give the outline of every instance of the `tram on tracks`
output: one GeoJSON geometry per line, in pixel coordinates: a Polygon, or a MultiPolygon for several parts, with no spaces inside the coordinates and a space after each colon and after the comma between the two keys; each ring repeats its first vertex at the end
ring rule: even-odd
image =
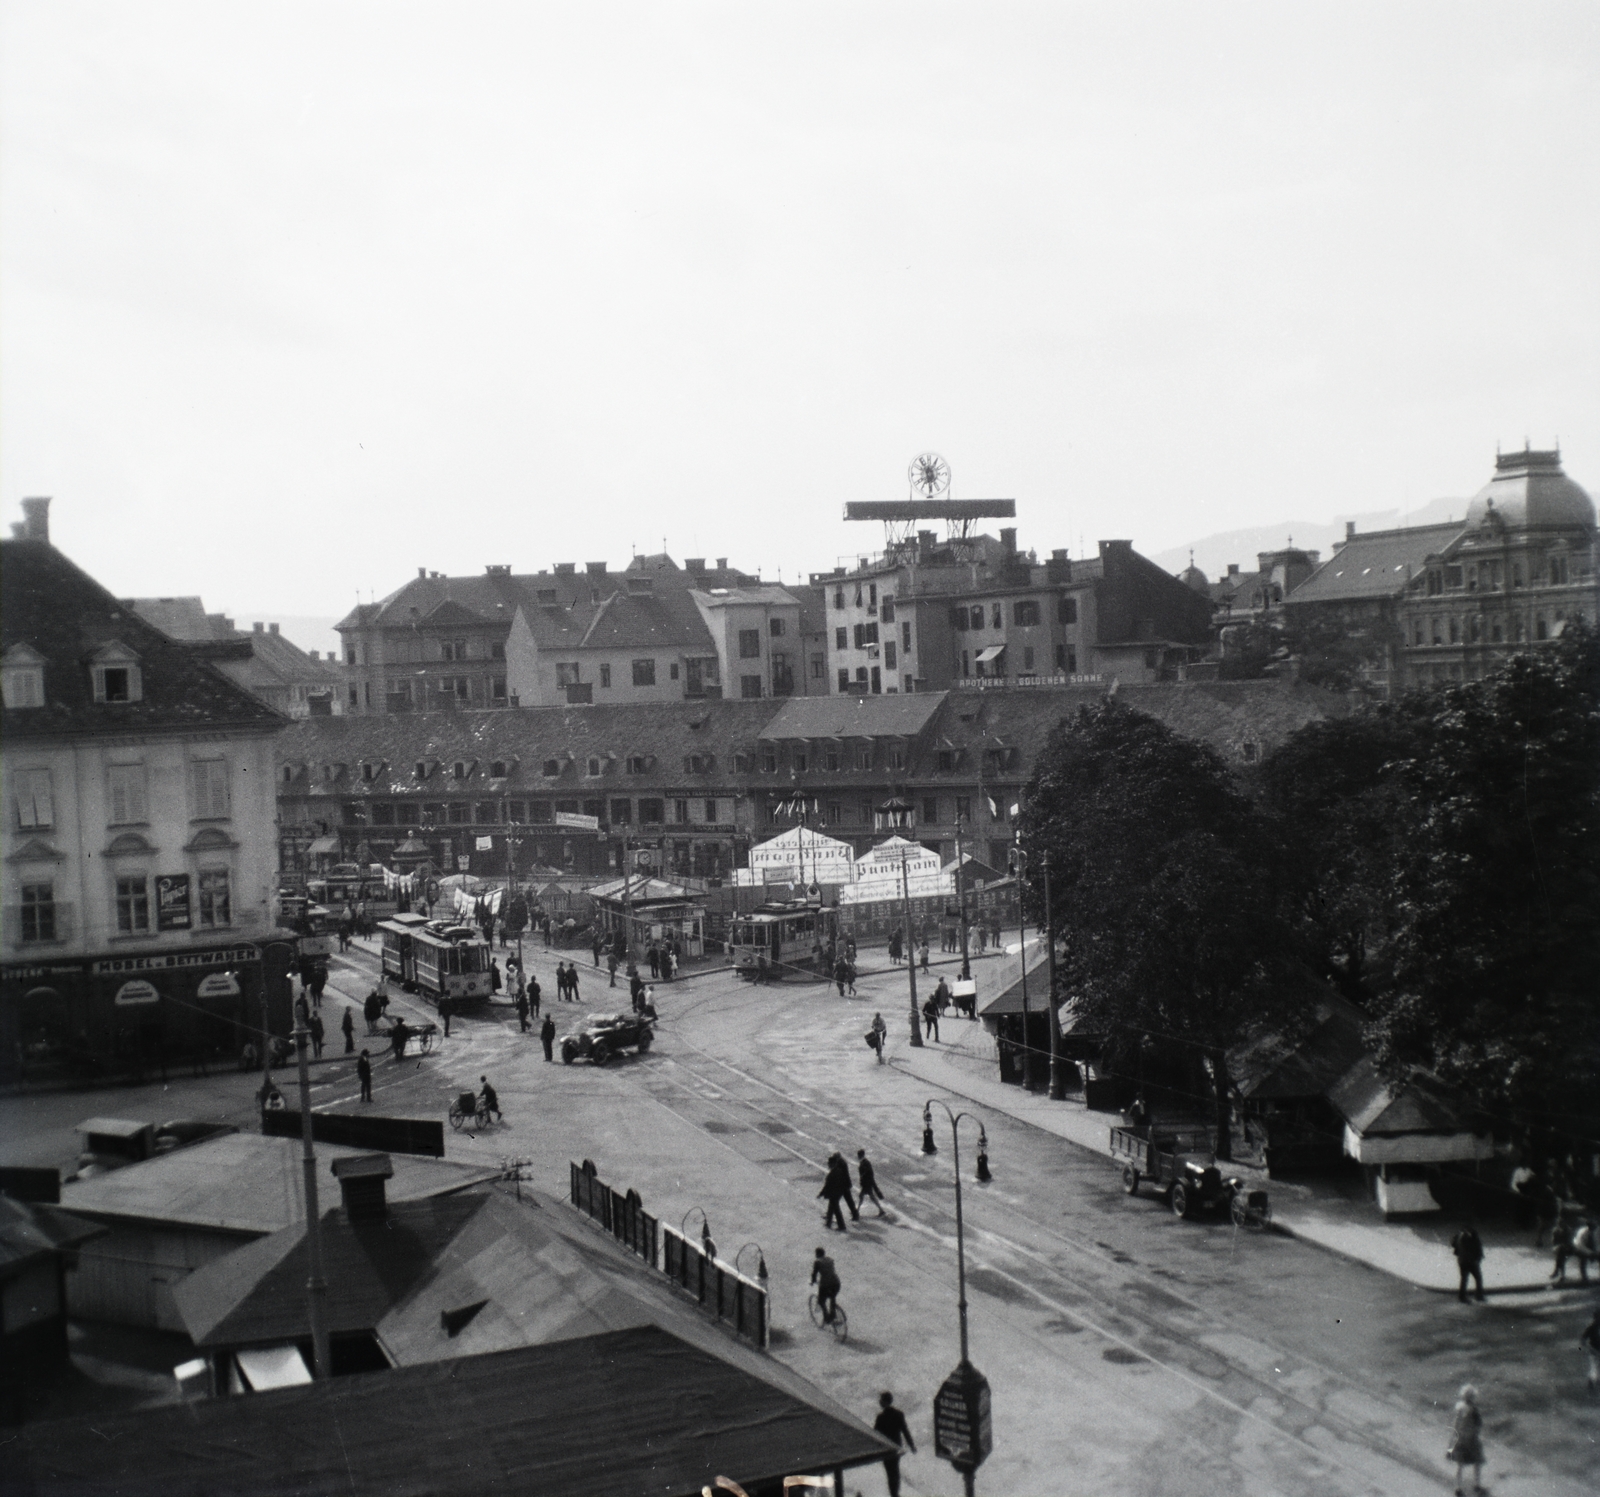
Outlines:
{"type": "Polygon", "coordinates": [[[477,928],[440,921],[428,921],[417,915],[403,914],[378,923],[383,939],[383,970],[385,978],[398,981],[406,991],[417,993],[438,1005],[442,999],[455,1003],[489,998],[491,991],[490,946],[477,928]]]}
{"type": "Polygon", "coordinates": [[[836,951],[838,934],[838,910],[802,904],[767,903],[749,913],[734,917],[729,923],[728,945],[733,965],[741,976],[753,978],[764,975],[775,978],[801,971],[827,977],[836,951]]]}

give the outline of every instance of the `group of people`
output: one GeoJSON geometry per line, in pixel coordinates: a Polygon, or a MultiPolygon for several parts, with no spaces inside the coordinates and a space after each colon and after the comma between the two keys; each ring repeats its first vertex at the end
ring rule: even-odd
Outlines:
{"type": "Polygon", "coordinates": [[[579,1002],[579,973],[575,962],[559,961],[557,967],[555,981],[558,1002],[579,1002]]]}
{"type": "MultiPolygon", "coordinates": [[[[852,1187],[849,1167],[842,1154],[836,1151],[828,1159],[826,1176],[817,1198],[827,1201],[824,1224],[842,1232],[847,1230],[841,1206],[847,1207],[852,1221],[860,1221],[860,1211],[852,1187]]],[[[877,1184],[873,1166],[863,1148],[857,1151],[857,1169],[861,1206],[869,1200],[874,1201],[879,1216],[885,1215],[884,1198],[877,1184]]]]}
{"type": "MultiPolygon", "coordinates": [[[[987,921],[980,919],[968,922],[968,954],[984,955],[990,944],[998,948],[1002,945],[1002,929],[1000,920],[996,917],[987,921]]],[[[960,927],[954,923],[941,928],[942,952],[960,954],[962,949],[960,927]]]]}
{"type": "MultiPolygon", "coordinates": [[[[907,959],[907,945],[902,931],[898,928],[890,933],[887,945],[887,952],[891,964],[898,965],[907,959]]],[[[929,971],[931,954],[930,947],[925,936],[911,948],[910,954],[916,961],[922,971],[929,971]]]]}

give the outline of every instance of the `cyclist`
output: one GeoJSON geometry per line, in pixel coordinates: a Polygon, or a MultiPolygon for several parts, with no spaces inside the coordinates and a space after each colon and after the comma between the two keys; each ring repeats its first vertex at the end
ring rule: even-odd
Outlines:
{"type": "Polygon", "coordinates": [[[837,1298],[841,1285],[835,1265],[821,1246],[816,1248],[811,1278],[811,1282],[817,1286],[817,1300],[823,1311],[824,1323],[832,1323],[837,1309],[837,1298]]]}
{"type": "Polygon", "coordinates": [[[498,1121],[503,1122],[503,1116],[499,1110],[497,1093],[485,1076],[481,1076],[482,1088],[481,1093],[483,1105],[486,1114],[498,1121]]]}

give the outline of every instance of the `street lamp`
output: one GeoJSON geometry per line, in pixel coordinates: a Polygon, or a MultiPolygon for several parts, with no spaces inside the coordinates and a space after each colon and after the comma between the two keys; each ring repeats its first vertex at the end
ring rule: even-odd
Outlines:
{"type": "Polygon", "coordinates": [[[293,1033],[297,1054],[297,1060],[309,1269],[307,1284],[308,1309],[313,1345],[314,1376],[325,1380],[332,1375],[326,1311],[327,1287],[324,1272],[315,1157],[313,1143],[313,1122],[307,1050],[310,1033],[304,1018],[297,1017],[293,1033]]]}
{"type": "Polygon", "coordinates": [[[707,1258],[714,1260],[717,1256],[715,1244],[711,1236],[708,1217],[702,1208],[694,1206],[685,1213],[680,1223],[680,1235],[687,1237],[687,1221],[698,1212],[702,1220],[701,1241],[701,1250],[707,1258]]]}
{"type": "Polygon", "coordinates": [[[958,810],[955,819],[956,877],[962,962],[961,979],[966,982],[971,979],[969,952],[969,931],[965,899],[964,866],[964,853],[962,833],[964,818],[958,810]]]}
{"type": "Polygon", "coordinates": [[[911,828],[912,807],[906,802],[895,797],[879,808],[885,827],[900,831],[902,843],[900,852],[903,906],[903,936],[908,974],[910,1041],[911,1047],[922,1048],[923,1041],[916,983],[916,955],[913,939],[910,903],[907,842],[903,833],[911,828]]]}
{"type": "Polygon", "coordinates": [[[979,1125],[977,1180],[987,1182],[989,1178],[986,1130],[981,1119],[967,1112],[955,1113],[941,1099],[928,1099],[923,1108],[923,1154],[930,1155],[938,1151],[933,1139],[933,1105],[939,1105],[950,1120],[952,1132],[958,1259],[958,1305],[960,1361],[954,1372],[946,1379],[935,1398],[935,1452],[949,1460],[962,1475],[966,1497],[975,1493],[975,1471],[992,1449],[989,1404],[989,1384],[969,1360],[968,1309],[965,1286],[963,1197],[959,1163],[959,1124],[965,1118],[979,1125]]]}
{"type": "Polygon", "coordinates": [[[756,1274],[757,1279],[763,1289],[767,1289],[769,1275],[763,1251],[758,1243],[749,1240],[737,1252],[733,1261],[734,1269],[739,1272],[739,1264],[743,1254],[749,1248],[756,1248],[758,1255],[758,1262],[756,1274]]]}
{"type": "Polygon", "coordinates": [[[1056,949],[1050,879],[1050,859],[1048,850],[1043,850],[1041,857],[1044,885],[1049,987],[1048,1002],[1049,1024],[1049,1097],[1053,1100],[1064,1100],[1067,1095],[1060,1039],[1059,998],[1056,979],[1056,949]]]}
{"type": "Polygon", "coordinates": [[[1024,1090],[1031,1092],[1034,1088],[1035,1067],[1030,1035],[1030,1014],[1027,984],[1026,919],[1022,911],[1022,891],[1027,863],[1027,852],[1018,843],[1010,851],[1011,869],[1016,877],[1019,915],[1019,946],[1021,957],[1021,997],[1023,1017],[1022,1069],[1024,1090]]]}

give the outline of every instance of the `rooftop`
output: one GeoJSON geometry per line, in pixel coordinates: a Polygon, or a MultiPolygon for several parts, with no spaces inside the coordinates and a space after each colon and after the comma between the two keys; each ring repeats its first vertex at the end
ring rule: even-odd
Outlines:
{"type": "Polygon", "coordinates": [[[1329,601],[1396,596],[1403,592],[1410,578],[1422,572],[1429,557],[1440,554],[1465,531],[1463,522],[1449,522],[1442,524],[1354,534],[1335,553],[1286,597],[1290,605],[1329,601]]]}
{"type": "Polygon", "coordinates": [[[872,738],[889,736],[912,737],[922,732],[946,698],[947,693],[808,697],[788,699],[760,734],[763,740],[872,738]]]}

